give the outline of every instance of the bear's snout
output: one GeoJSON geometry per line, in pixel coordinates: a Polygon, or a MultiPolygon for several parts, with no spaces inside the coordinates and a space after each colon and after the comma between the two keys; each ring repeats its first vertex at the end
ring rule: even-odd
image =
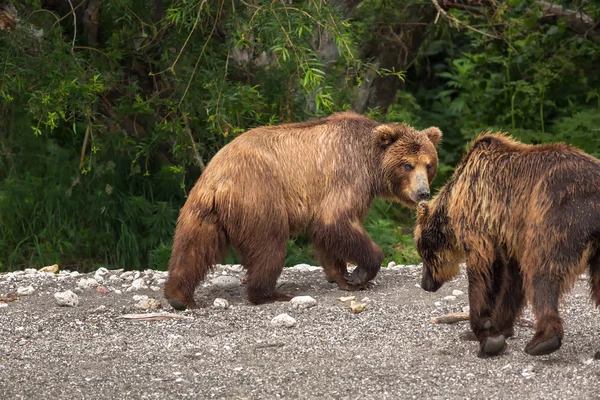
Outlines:
{"type": "Polygon", "coordinates": [[[433,277],[426,269],[427,267],[423,266],[423,271],[421,285],[422,289],[429,292],[436,292],[442,285],[442,283],[441,283],[435,279],[433,277]]]}

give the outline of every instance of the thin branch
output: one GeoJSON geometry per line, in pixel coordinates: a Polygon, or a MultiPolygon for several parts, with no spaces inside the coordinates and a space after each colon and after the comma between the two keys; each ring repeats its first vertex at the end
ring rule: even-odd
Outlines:
{"type": "Polygon", "coordinates": [[[205,169],[205,165],[197,149],[188,121],[187,117],[184,113],[182,116],[183,121],[191,143],[196,161],[201,170],[203,173],[205,169]]]}
{"type": "Polygon", "coordinates": [[[436,17],[436,22],[441,14],[445,19],[453,22],[458,25],[461,26],[485,36],[495,39],[501,39],[500,37],[485,32],[464,23],[453,16],[449,14],[439,5],[438,0],[430,0],[433,4],[438,12],[438,14],[436,17]]]}
{"type": "MultiPolygon", "coordinates": [[[[180,107],[183,101],[186,96],[198,67],[199,63],[205,52],[206,48],[212,37],[216,28],[218,21],[218,15],[220,15],[222,11],[224,3],[224,0],[222,0],[220,4],[217,17],[215,19],[213,26],[209,35],[206,41],[203,46],[192,71],[192,73],[180,100],[177,107],[180,107]]],[[[207,1],[204,0],[201,6],[207,1]]],[[[187,39],[186,42],[187,44],[187,39]]]]}
{"type": "Polygon", "coordinates": [[[91,133],[91,126],[88,118],[88,123],[86,129],[84,140],[81,151],[79,167],[79,172],[81,175],[81,169],[83,165],[85,157],[85,154],[89,137],[91,133]]]}
{"type": "MultiPolygon", "coordinates": [[[[196,19],[192,28],[190,32],[178,54],[171,66],[164,70],[157,73],[153,73],[150,75],[159,75],[169,70],[172,70],[175,66],[183,52],[183,51],[187,45],[187,44],[195,30],[199,21],[202,9],[207,0],[203,0],[199,7],[198,13],[196,17],[196,19]]],[[[211,35],[212,37],[212,33],[211,31],[211,35]]],[[[203,50],[204,52],[204,48],[203,46],[203,50]]]]}
{"type": "MultiPolygon", "coordinates": [[[[73,13],[73,20],[74,34],[72,44],[72,49],[74,46],[75,42],[77,33],[76,16],[71,0],[68,0],[69,3],[71,8],[71,13],[73,13]]],[[[79,4],[83,4],[85,2],[83,2],[79,4]]]]}
{"type": "MultiPolygon", "coordinates": [[[[74,9],[71,3],[71,11],[67,13],[67,14],[57,19],[58,20],[54,22],[50,29],[53,29],[57,23],[60,23],[63,19],[67,18],[70,14],[75,12],[75,11],[86,3],[85,1],[81,1],[74,9]]],[[[72,2],[69,0],[69,4],[70,3],[72,2]]]]}

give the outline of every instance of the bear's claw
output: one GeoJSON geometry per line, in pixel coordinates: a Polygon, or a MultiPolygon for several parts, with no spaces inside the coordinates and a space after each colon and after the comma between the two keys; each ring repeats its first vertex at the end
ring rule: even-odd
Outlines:
{"type": "Polygon", "coordinates": [[[553,335],[547,339],[540,342],[535,340],[535,339],[531,341],[526,345],[525,350],[526,353],[533,356],[547,355],[555,351],[561,347],[561,339],[557,335],[553,335]]]}

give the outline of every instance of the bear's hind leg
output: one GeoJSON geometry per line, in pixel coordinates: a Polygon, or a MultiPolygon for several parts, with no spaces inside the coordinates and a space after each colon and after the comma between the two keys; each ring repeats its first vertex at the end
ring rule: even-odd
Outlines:
{"type": "Polygon", "coordinates": [[[596,307],[600,307],[600,239],[596,239],[596,243],[595,245],[596,249],[594,253],[590,258],[589,266],[590,278],[589,277],[590,290],[592,299],[595,303],[596,307]]]}
{"type": "Polygon", "coordinates": [[[561,292],[565,279],[562,274],[558,274],[549,267],[544,267],[527,277],[527,286],[531,288],[532,296],[531,301],[534,315],[537,321],[536,326],[536,332],[533,338],[525,347],[525,352],[534,356],[550,354],[560,348],[564,334],[562,321],[559,315],[559,303],[561,292]]]}
{"type": "Polygon", "coordinates": [[[247,289],[247,297],[250,302],[256,305],[278,301],[289,301],[293,296],[282,293],[276,290],[277,281],[283,269],[286,251],[286,240],[282,239],[268,243],[261,243],[261,246],[246,252],[241,252],[244,265],[247,270],[245,281],[247,289]]]}
{"type": "Polygon", "coordinates": [[[206,214],[202,217],[193,204],[184,206],[177,225],[171,257],[169,262],[168,277],[164,287],[164,296],[175,310],[183,310],[197,307],[194,297],[195,290],[198,285],[205,277],[214,264],[220,260],[227,247],[227,239],[225,234],[219,227],[214,216],[206,214]]]}
{"type": "Polygon", "coordinates": [[[502,275],[502,281],[498,291],[494,309],[492,316],[492,329],[508,338],[514,335],[514,322],[521,312],[525,303],[525,294],[523,286],[523,278],[521,272],[519,263],[513,259],[511,259],[503,265],[502,275]]]}

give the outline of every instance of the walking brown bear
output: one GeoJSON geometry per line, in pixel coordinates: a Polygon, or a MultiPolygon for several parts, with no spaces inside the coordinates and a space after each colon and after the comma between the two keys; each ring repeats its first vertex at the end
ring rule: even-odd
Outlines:
{"type": "Polygon", "coordinates": [[[537,322],[536,333],[524,350],[531,355],[547,355],[560,347],[563,337],[563,327],[558,308],[561,296],[571,288],[578,276],[588,266],[590,274],[591,294],[596,306],[600,306],[600,161],[576,148],[565,144],[539,145],[525,145],[501,134],[483,134],[474,141],[450,180],[429,203],[419,203],[415,233],[416,246],[423,262],[422,288],[432,292],[459,274],[459,262],[466,260],[468,278],[471,328],[479,340],[481,355],[495,355],[505,348],[505,335],[512,333],[513,326],[527,299],[531,302],[537,322]]]}
{"type": "Polygon", "coordinates": [[[241,258],[247,272],[246,283],[248,300],[254,304],[290,300],[290,296],[276,291],[276,282],[283,268],[288,236],[307,231],[328,280],[345,290],[362,289],[376,276],[383,260],[383,253],[366,233],[360,221],[365,217],[374,197],[392,199],[414,208],[420,200],[429,198],[429,185],[436,173],[438,161],[436,147],[441,139],[441,131],[434,127],[421,131],[404,124],[382,124],[353,113],[339,113],[328,118],[310,122],[257,128],[240,135],[216,154],[192,190],[180,213],[175,233],[168,278],[164,293],[173,308],[182,309],[195,307],[194,291],[213,265],[219,262],[229,243],[241,258]],[[346,262],[353,262],[358,266],[350,277],[347,273],[346,262]]]}

